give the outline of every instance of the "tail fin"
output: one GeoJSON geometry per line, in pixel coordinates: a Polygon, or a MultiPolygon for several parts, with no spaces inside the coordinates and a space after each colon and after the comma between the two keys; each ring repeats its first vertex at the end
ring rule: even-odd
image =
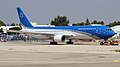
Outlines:
{"type": "Polygon", "coordinates": [[[23,26],[31,28],[29,27],[33,27],[30,22],[27,18],[23,12],[20,7],[17,7],[17,11],[18,13],[19,19],[23,26]]]}

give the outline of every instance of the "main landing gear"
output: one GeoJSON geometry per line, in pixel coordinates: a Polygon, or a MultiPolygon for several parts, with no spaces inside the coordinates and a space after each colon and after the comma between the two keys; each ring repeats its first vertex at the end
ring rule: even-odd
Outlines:
{"type": "Polygon", "coordinates": [[[57,45],[57,42],[53,41],[51,41],[50,44],[53,45],[57,45]]]}
{"type": "Polygon", "coordinates": [[[66,44],[74,44],[72,40],[70,38],[69,41],[66,42],[66,44]]]}
{"type": "MultiPolygon", "coordinates": [[[[66,44],[74,44],[74,43],[70,38],[69,41],[66,42],[66,44]]],[[[51,41],[50,44],[53,45],[57,45],[57,42],[53,41],[51,41]]]]}

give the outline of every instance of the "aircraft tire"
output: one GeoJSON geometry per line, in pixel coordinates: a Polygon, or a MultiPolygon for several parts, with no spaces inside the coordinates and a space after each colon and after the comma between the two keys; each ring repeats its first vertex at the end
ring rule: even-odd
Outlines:
{"type": "Polygon", "coordinates": [[[100,45],[104,45],[104,43],[102,42],[100,42],[100,45]]]}
{"type": "Polygon", "coordinates": [[[67,41],[66,44],[73,44],[75,43],[71,42],[67,41]]]}
{"type": "Polygon", "coordinates": [[[57,42],[50,42],[51,45],[57,45],[57,42]]]}

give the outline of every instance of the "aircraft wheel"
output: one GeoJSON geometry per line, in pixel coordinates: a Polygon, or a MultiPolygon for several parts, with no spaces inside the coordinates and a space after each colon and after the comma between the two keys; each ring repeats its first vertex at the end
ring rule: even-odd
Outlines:
{"type": "Polygon", "coordinates": [[[67,41],[66,44],[75,44],[73,42],[67,41]]]}
{"type": "Polygon", "coordinates": [[[100,42],[100,45],[104,45],[104,43],[102,42],[100,42]]]}
{"type": "Polygon", "coordinates": [[[69,41],[66,42],[66,44],[74,44],[74,43],[70,38],[69,41]]]}
{"type": "Polygon", "coordinates": [[[50,42],[51,45],[57,45],[57,42],[50,42]]]}

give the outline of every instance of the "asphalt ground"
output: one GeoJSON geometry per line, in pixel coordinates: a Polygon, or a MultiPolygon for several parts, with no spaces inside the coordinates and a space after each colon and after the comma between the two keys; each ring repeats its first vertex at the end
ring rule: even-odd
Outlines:
{"type": "Polygon", "coordinates": [[[82,43],[77,43],[74,45],[66,45],[62,44],[58,45],[49,45],[49,43],[47,42],[31,42],[15,41],[12,41],[8,42],[0,42],[0,67],[102,67],[119,67],[120,65],[120,54],[119,52],[115,52],[115,50],[119,50],[120,48],[120,46],[101,46],[97,43],[93,42],[93,44],[88,42],[84,44],[82,43]]]}

